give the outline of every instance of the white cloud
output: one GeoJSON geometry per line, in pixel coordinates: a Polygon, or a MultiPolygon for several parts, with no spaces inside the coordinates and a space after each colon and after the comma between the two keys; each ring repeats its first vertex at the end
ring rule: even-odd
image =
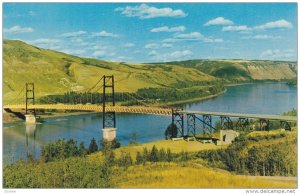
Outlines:
{"type": "Polygon", "coordinates": [[[199,40],[203,38],[204,37],[201,33],[197,32],[190,32],[192,33],[182,34],[176,34],[175,33],[174,38],[178,39],[189,40],[199,40]]]}
{"type": "Polygon", "coordinates": [[[218,38],[216,39],[210,37],[206,37],[200,33],[198,32],[190,32],[192,33],[178,34],[174,34],[172,38],[168,38],[163,40],[162,42],[165,43],[172,43],[182,41],[202,41],[206,43],[218,43],[223,42],[223,39],[218,38]]]}
{"type": "Polygon", "coordinates": [[[164,26],[162,27],[154,28],[149,31],[154,32],[182,32],[186,30],[185,26],[178,26],[172,27],[164,26]]]}
{"type": "Polygon", "coordinates": [[[146,5],[148,4],[140,4],[142,5],[134,6],[129,6],[116,8],[115,11],[120,12],[124,15],[128,17],[138,17],[141,19],[147,19],[161,17],[184,17],[188,15],[181,10],[179,9],[174,10],[174,9],[168,7],[166,8],[158,8],[151,6],[146,5]]]}
{"type": "Polygon", "coordinates": [[[109,47],[104,45],[97,45],[92,47],[91,46],[90,50],[105,50],[109,49],[109,47]]]}
{"type": "Polygon", "coordinates": [[[227,26],[222,28],[222,31],[238,31],[242,33],[246,33],[250,32],[254,30],[259,30],[276,29],[291,28],[293,27],[291,23],[287,21],[282,19],[283,20],[279,20],[266,23],[262,25],[251,27],[245,26],[247,25],[233,26],[227,26]]]}
{"type": "Polygon", "coordinates": [[[135,45],[134,43],[133,43],[127,43],[122,46],[129,48],[136,46],[135,45]]]}
{"type": "Polygon", "coordinates": [[[13,27],[6,29],[8,28],[4,28],[4,33],[18,34],[19,33],[30,33],[34,31],[33,29],[29,27],[13,26],[13,27]]]}
{"type": "Polygon", "coordinates": [[[259,30],[271,29],[278,28],[292,28],[292,24],[291,23],[287,21],[282,19],[283,20],[279,20],[266,23],[262,25],[256,26],[255,25],[254,29],[259,30]]]}
{"type": "Polygon", "coordinates": [[[249,31],[252,29],[250,28],[245,25],[240,25],[242,26],[227,26],[222,28],[222,31],[249,31]]]}
{"type": "Polygon", "coordinates": [[[204,26],[219,25],[232,25],[233,23],[231,20],[225,19],[222,17],[217,17],[217,18],[210,20],[204,24],[204,26]]]}
{"type": "Polygon", "coordinates": [[[92,36],[97,37],[115,37],[113,38],[118,37],[119,37],[119,35],[112,33],[104,31],[100,31],[102,32],[98,32],[92,33],[92,36]]]}
{"type": "Polygon", "coordinates": [[[218,43],[223,42],[223,39],[217,38],[218,39],[209,38],[205,38],[204,37],[203,42],[210,43],[218,43]]]}
{"type": "Polygon", "coordinates": [[[278,60],[296,60],[296,54],[298,53],[291,49],[282,50],[278,49],[269,49],[264,51],[263,51],[260,56],[261,59],[278,60]]]}
{"type": "Polygon", "coordinates": [[[174,46],[173,45],[168,43],[164,43],[163,42],[162,47],[170,48],[174,46]]]}
{"type": "Polygon", "coordinates": [[[75,39],[71,39],[71,42],[80,43],[84,41],[80,38],[73,38],[75,39]]]}
{"type": "Polygon", "coordinates": [[[193,52],[189,50],[186,50],[182,51],[177,51],[170,53],[170,57],[175,58],[179,58],[192,55],[193,53],[193,52]]]}
{"type": "Polygon", "coordinates": [[[242,39],[255,39],[259,40],[272,39],[279,39],[282,37],[280,36],[275,36],[263,34],[258,34],[260,35],[250,36],[242,37],[242,39]]]}
{"type": "Polygon", "coordinates": [[[60,36],[65,37],[75,37],[83,35],[87,33],[86,31],[77,31],[75,32],[68,32],[60,35],[60,36]]]}
{"type": "Polygon", "coordinates": [[[61,41],[57,39],[53,39],[41,38],[42,39],[38,39],[31,41],[30,42],[30,43],[37,44],[54,44],[62,42],[61,41]]]}
{"type": "Polygon", "coordinates": [[[120,60],[131,60],[132,58],[133,57],[123,56],[118,56],[117,59],[120,60]]]}
{"type": "Polygon", "coordinates": [[[73,55],[81,55],[86,52],[84,51],[86,50],[80,50],[82,49],[77,50],[67,49],[66,50],[62,50],[62,52],[73,55]]]}
{"type": "Polygon", "coordinates": [[[106,51],[104,50],[101,50],[93,52],[92,56],[95,57],[101,57],[101,58],[110,56],[114,56],[116,54],[112,52],[107,53],[109,52],[106,51]]]}
{"type": "Polygon", "coordinates": [[[158,54],[157,51],[153,50],[149,52],[148,55],[151,56],[156,56],[158,54]]]}
{"type": "Polygon", "coordinates": [[[165,39],[161,42],[166,43],[172,43],[180,41],[178,40],[180,39],[172,38],[168,38],[166,39],[165,39]]]}
{"type": "Polygon", "coordinates": [[[148,43],[150,44],[146,44],[145,47],[147,49],[155,49],[159,47],[159,45],[155,43],[148,43]]]}

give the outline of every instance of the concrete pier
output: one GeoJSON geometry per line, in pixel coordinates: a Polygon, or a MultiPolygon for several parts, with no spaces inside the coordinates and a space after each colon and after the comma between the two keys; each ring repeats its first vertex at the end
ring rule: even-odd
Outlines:
{"type": "Polygon", "coordinates": [[[104,128],[103,130],[102,128],[103,139],[107,141],[113,141],[116,137],[116,128],[104,128]]]}
{"type": "Polygon", "coordinates": [[[25,116],[26,119],[25,120],[27,124],[35,124],[36,123],[36,119],[35,115],[27,114],[25,116]]]}
{"type": "Polygon", "coordinates": [[[221,140],[217,141],[217,145],[222,145],[231,144],[234,139],[239,136],[239,133],[233,130],[220,130],[220,139],[221,140]]]}

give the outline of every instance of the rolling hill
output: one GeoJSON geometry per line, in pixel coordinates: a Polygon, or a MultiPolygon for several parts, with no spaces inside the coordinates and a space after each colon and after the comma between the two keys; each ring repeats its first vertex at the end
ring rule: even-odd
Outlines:
{"type": "Polygon", "coordinates": [[[196,69],[213,76],[216,77],[225,79],[229,82],[236,81],[234,82],[242,81],[265,80],[279,80],[292,79],[296,77],[297,66],[297,62],[278,61],[256,60],[189,60],[187,61],[177,61],[165,63],[166,64],[171,64],[176,65],[183,66],[196,69]]]}
{"type": "Polygon", "coordinates": [[[39,97],[47,95],[62,94],[68,91],[85,91],[95,84],[103,75],[115,75],[116,91],[136,92],[140,88],[149,88],[174,87],[177,83],[196,82],[212,82],[222,79],[229,83],[242,81],[263,80],[274,80],[291,79],[296,77],[296,62],[262,61],[230,60],[196,60],[173,62],[154,64],[130,64],[122,62],[112,62],[95,59],[78,57],[55,51],[36,47],[21,41],[13,40],[4,40],[3,45],[3,98],[5,103],[18,94],[20,90],[24,87],[26,82],[35,82],[36,96],[39,97]]]}
{"type": "Polygon", "coordinates": [[[160,87],[169,86],[178,82],[195,81],[211,81],[216,80],[216,78],[200,71],[195,71],[185,67],[168,65],[158,65],[132,64],[112,62],[87,58],[81,58],[50,50],[35,47],[20,41],[10,40],[4,40],[3,49],[3,75],[4,79],[3,86],[4,101],[9,98],[17,94],[24,86],[26,82],[34,82],[36,87],[36,95],[41,96],[53,94],[61,94],[70,90],[77,91],[85,91],[95,84],[103,75],[115,75],[116,91],[124,91],[135,92],[138,88],[160,87]]]}

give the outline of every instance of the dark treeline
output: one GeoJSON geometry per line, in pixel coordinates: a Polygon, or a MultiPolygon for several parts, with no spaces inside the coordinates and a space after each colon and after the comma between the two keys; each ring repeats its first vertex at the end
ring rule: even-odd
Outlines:
{"type": "Polygon", "coordinates": [[[259,141],[264,140],[269,140],[273,141],[279,138],[285,138],[285,134],[277,134],[279,135],[256,137],[248,137],[242,136],[236,139],[234,143],[230,145],[227,149],[219,150],[215,150],[205,151],[199,152],[197,156],[207,161],[210,166],[212,166],[225,169],[230,171],[234,171],[241,174],[247,174],[265,176],[296,176],[297,171],[296,150],[296,139],[292,139],[291,141],[285,141],[275,144],[265,144],[259,145],[259,141]],[[257,145],[249,146],[249,144],[257,141],[257,145]]]}
{"type": "MultiPolygon", "coordinates": [[[[72,139],[67,140],[63,139],[58,139],[57,141],[48,143],[41,148],[41,160],[45,162],[47,162],[64,159],[71,157],[84,157],[89,154],[91,154],[100,150],[102,150],[106,149],[106,142],[102,141],[100,146],[99,147],[94,137],[90,142],[89,147],[85,147],[83,142],[82,142],[78,145],[76,141],[72,139]]],[[[120,144],[116,138],[115,140],[113,140],[111,144],[112,144],[111,149],[120,147],[120,144]]]]}
{"type": "MultiPolygon", "coordinates": [[[[39,99],[39,103],[48,104],[58,103],[67,104],[88,104],[86,103],[95,104],[101,104],[103,99],[103,94],[101,93],[96,93],[86,92],[82,93],[72,92],[68,92],[62,95],[50,95],[39,99]]],[[[126,102],[134,100],[132,99],[142,100],[140,97],[133,93],[129,93],[127,92],[121,93],[115,92],[115,101],[120,102],[126,102]]],[[[112,96],[108,94],[107,101],[110,102],[112,97],[112,96]]]]}
{"type": "MultiPolygon", "coordinates": [[[[129,106],[131,105],[135,105],[165,102],[173,101],[182,100],[207,96],[216,94],[221,92],[225,90],[224,85],[219,81],[196,81],[192,82],[179,82],[174,84],[170,87],[156,88],[146,88],[138,89],[136,93],[122,92],[115,92],[115,102],[122,102],[121,105],[125,105],[129,106]]],[[[102,93],[96,93],[86,92],[82,93],[72,92],[68,92],[62,95],[51,95],[38,99],[39,103],[48,104],[58,103],[67,104],[88,104],[86,103],[95,104],[101,104],[103,99],[102,93]]],[[[111,101],[111,96],[107,96],[107,101],[111,101]]]]}
{"type": "Polygon", "coordinates": [[[137,92],[139,96],[141,96],[146,99],[151,99],[156,100],[162,102],[174,101],[183,100],[202,97],[216,94],[222,92],[226,88],[222,85],[215,85],[213,86],[201,87],[181,88],[183,89],[171,88],[149,88],[139,89],[137,92]]]}

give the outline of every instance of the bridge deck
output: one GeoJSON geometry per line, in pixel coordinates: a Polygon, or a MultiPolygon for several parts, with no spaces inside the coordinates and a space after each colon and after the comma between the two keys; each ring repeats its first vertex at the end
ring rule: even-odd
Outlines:
{"type": "MultiPolygon", "coordinates": [[[[134,113],[145,114],[164,115],[171,115],[172,113],[172,109],[167,108],[153,107],[133,106],[107,106],[105,111],[114,111],[118,113],[134,113]]],[[[104,108],[100,105],[85,105],[79,104],[75,105],[57,104],[37,104],[35,105],[31,105],[27,106],[30,108],[39,109],[43,109],[64,110],[80,110],[87,111],[102,112],[102,108],[104,108]]],[[[5,108],[14,109],[25,109],[25,105],[6,105],[2,108],[7,109],[5,108]]]]}
{"type": "MultiPolygon", "coordinates": [[[[196,111],[192,111],[187,110],[183,111],[177,111],[178,113],[206,115],[217,116],[232,117],[243,118],[264,119],[268,120],[291,121],[297,121],[297,117],[293,116],[272,115],[252,114],[227,113],[221,112],[214,112],[196,111]]],[[[106,110],[109,111],[113,111],[121,113],[136,113],[145,114],[166,115],[172,115],[172,109],[168,108],[153,107],[131,106],[116,106],[114,107],[107,107],[106,110]]],[[[30,105],[29,108],[41,109],[45,109],[68,110],[80,110],[91,111],[102,112],[102,106],[96,105],[75,105],[55,104],[49,105],[48,103],[43,105],[30,105]]],[[[2,108],[19,109],[24,109],[26,105],[7,105],[2,108]]]]}
{"type": "Polygon", "coordinates": [[[291,116],[273,115],[253,114],[247,114],[233,113],[215,112],[196,111],[190,111],[186,110],[184,111],[177,111],[178,113],[191,114],[207,115],[216,116],[232,117],[243,118],[263,119],[270,120],[288,121],[297,121],[297,117],[295,116],[291,116]]]}

